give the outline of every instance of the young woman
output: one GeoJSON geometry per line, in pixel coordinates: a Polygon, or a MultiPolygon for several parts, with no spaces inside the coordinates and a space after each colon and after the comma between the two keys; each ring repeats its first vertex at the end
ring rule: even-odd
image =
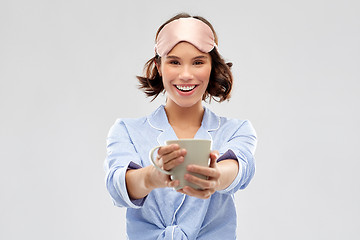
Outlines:
{"type": "Polygon", "coordinates": [[[161,92],[166,92],[166,104],[155,110],[151,115],[137,119],[118,119],[110,130],[107,140],[107,157],[105,161],[106,179],[106,186],[116,206],[127,208],[127,235],[130,240],[179,239],[236,239],[236,212],[233,194],[238,190],[245,188],[253,177],[255,169],[254,154],[256,143],[256,134],[250,122],[246,120],[230,119],[218,116],[202,105],[202,101],[211,98],[220,102],[229,99],[232,85],[231,63],[226,64],[217,49],[217,36],[211,24],[203,18],[186,14],[179,14],[166,22],[159,29],[156,36],[155,57],[149,60],[145,66],[145,77],[138,77],[141,87],[147,95],[157,97],[161,92]],[[184,175],[187,180],[200,186],[203,190],[197,190],[187,186],[179,190],[173,190],[180,183],[155,169],[148,158],[150,149],[158,145],[162,146],[158,151],[157,158],[163,169],[169,170],[183,162],[186,151],[177,145],[165,145],[165,141],[180,138],[212,139],[212,149],[209,168],[189,164],[187,171],[207,176],[205,180],[188,174],[184,175]]]}

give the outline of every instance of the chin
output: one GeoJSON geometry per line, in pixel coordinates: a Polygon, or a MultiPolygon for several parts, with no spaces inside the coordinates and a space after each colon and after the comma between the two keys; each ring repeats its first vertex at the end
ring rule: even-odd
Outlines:
{"type": "Polygon", "coordinates": [[[180,107],[185,108],[189,108],[194,106],[200,103],[200,105],[202,101],[201,100],[199,101],[176,101],[175,103],[180,107]]]}

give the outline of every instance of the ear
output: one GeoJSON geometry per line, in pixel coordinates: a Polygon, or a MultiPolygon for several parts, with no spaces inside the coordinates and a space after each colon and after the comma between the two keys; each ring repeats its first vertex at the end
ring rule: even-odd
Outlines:
{"type": "Polygon", "coordinates": [[[160,76],[162,76],[161,69],[160,63],[159,65],[158,62],[155,58],[154,61],[154,62],[156,66],[158,72],[160,76]]]}

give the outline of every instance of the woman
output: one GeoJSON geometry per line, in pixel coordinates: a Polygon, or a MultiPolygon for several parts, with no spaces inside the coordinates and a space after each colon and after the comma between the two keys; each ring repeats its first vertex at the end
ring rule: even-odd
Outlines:
{"type": "Polygon", "coordinates": [[[229,99],[232,85],[231,63],[226,64],[217,50],[217,36],[210,23],[202,17],[192,17],[187,14],[179,14],[162,25],[156,35],[155,57],[149,60],[145,66],[145,77],[138,77],[141,87],[147,95],[156,97],[163,92],[167,93],[166,106],[161,106],[150,115],[139,119],[118,119],[110,130],[107,141],[107,157],[105,163],[107,188],[116,206],[127,207],[127,234],[130,239],[236,239],[236,213],[233,195],[237,190],[245,188],[252,178],[255,170],[254,155],[256,144],[256,134],[249,121],[219,117],[203,106],[202,101],[210,97],[220,102],[229,99]],[[200,186],[202,190],[197,190],[187,186],[179,190],[174,190],[179,182],[160,172],[151,165],[148,156],[150,150],[157,145],[162,145],[157,154],[158,163],[167,171],[183,162],[186,151],[177,145],[165,146],[165,141],[178,138],[212,139],[212,149],[209,168],[193,165],[188,166],[188,171],[206,176],[205,180],[186,174],[185,179],[200,186]]]}

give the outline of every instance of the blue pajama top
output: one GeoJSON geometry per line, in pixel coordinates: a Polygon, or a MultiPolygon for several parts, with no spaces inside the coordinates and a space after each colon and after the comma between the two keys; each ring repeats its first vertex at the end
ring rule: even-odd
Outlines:
{"type": "Polygon", "coordinates": [[[218,150],[220,154],[218,161],[225,158],[233,158],[239,162],[239,171],[235,179],[230,186],[223,190],[215,192],[209,199],[200,199],[179,193],[171,188],[161,188],[153,190],[144,199],[130,199],[126,188],[125,175],[127,170],[145,167],[151,164],[149,157],[149,152],[154,146],[165,145],[165,140],[177,139],[176,135],[168,121],[165,111],[164,106],[160,107],[147,117],[135,119],[118,119],[110,129],[107,140],[107,156],[105,160],[106,186],[115,205],[121,207],[127,207],[126,219],[127,235],[130,240],[163,240],[167,239],[184,240],[203,240],[236,239],[236,212],[234,198],[234,194],[237,190],[246,188],[253,176],[255,171],[254,153],[256,146],[256,134],[250,122],[246,120],[231,119],[217,116],[206,107],[201,126],[195,135],[194,139],[212,139],[212,150],[218,150]]]}

